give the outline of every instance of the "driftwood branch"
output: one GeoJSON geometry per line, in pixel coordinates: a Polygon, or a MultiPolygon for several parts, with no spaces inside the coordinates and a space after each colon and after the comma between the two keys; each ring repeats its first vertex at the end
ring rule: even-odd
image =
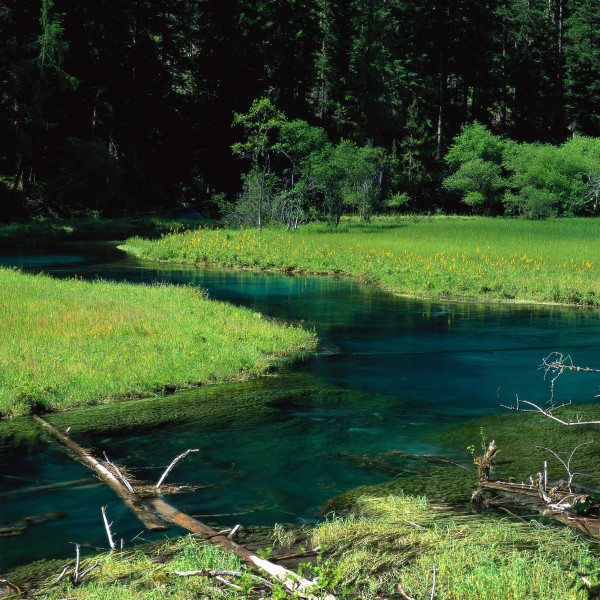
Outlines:
{"type": "Polygon", "coordinates": [[[113,473],[88,452],[72,440],[39,416],[35,415],[32,417],[59,442],[69,448],[76,457],[87,466],[95,471],[101,480],[109,486],[125,503],[135,515],[144,525],[149,531],[159,531],[168,529],[163,520],[161,519],[141,501],[137,495],[130,492],[119,480],[113,473]]]}
{"type": "Polygon", "coordinates": [[[176,457],[169,465],[160,478],[155,487],[157,491],[168,474],[180,460],[184,458],[191,453],[199,452],[199,449],[189,449],[184,452],[176,457]]]}
{"type": "Polygon", "coordinates": [[[105,452],[103,452],[106,461],[113,469],[117,474],[126,488],[130,493],[134,493],[133,488],[127,479],[123,474],[116,464],[112,463],[108,458],[105,452]]]}

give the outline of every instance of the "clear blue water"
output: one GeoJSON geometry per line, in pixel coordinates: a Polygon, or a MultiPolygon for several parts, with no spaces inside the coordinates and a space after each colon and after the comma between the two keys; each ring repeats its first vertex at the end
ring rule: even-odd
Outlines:
{"type": "MultiPolygon", "coordinates": [[[[316,329],[320,341],[318,353],[267,378],[237,384],[206,387],[169,396],[65,413],[49,418],[61,427],[71,426],[73,438],[135,471],[142,478],[155,479],[175,455],[190,447],[201,450],[176,466],[169,481],[202,485],[203,489],[173,498],[173,502],[194,515],[220,525],[268,525],[277,522],[315,522],[326,499],[358,485],[380,483],[390,478],[341,457],[340,453],[373,455],[390,449],[441,455],[468,462],[464,447],[473,441],[447,439],[447,425],[485,416],[507,413],[500,405],[512,402],[516,394],[541,403],[548,398],[548,388],[538,367],[543,357],[556,350],[571,354],[579,364],[600,365],[600,321],[595,310],[411,300],[396,297],[346,279],[289,276],[198,269],[141,262],[123,255],[111,243],[68,244],[44,253],[13,252],[0,255],[0,266],[16,266],[61,277],[73,275],[146,284],[161,281],[194,285],[207,290],[210,297],[250,307],[272,317],[316,329]]],[[[97,484],[92,475],[39,433],[28,418],[0,424],[0,522],[14,525],[26,516],[60,511],[64,517],[26,528],[20,537],[0,537],[0,568],[41,558],[71,556],[73,541],[106,546],[99,508],[106,504],[118,534],[128,541],[143,529],[107,488],[97,484]],[[65,489],[30,491],[55,482],[74,482],[65,489]]],[[[575,402],[591,402],[598,386],[586,378],[571,378],[567,384],[559,381],[557,394],[565,393],[575,402]]]]}

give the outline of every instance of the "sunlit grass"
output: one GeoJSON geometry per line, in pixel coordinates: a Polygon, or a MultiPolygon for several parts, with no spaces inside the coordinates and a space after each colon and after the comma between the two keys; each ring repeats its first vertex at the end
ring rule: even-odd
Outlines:
{"type": "Polygon", "coordinates": [[[0,269],[0,415],[11,416],[37,411],[58,410],[128,397],[137,397],[203,383],[219,382],[263,372],[279,360],[297,356],[315,345],[314,335],[292,326],[267,320],[257,313],[220,302],[207,300],[197,288],[159,285],[145,286],[75,280],[55,280],[45,276],[26,275],[12,270],[0,269]]]}
{"type": "Polygon", "coordinates": [[[367,282],[380,284],[394,292],[416,296],[493,300],[530,301],[593,305],[600,304],[600,267],[594,249],[600,236],[597,219],[559,219],[540,222],[527,220],[474,217],[379,218],[370,223],[348,221],[335,231],[321,224],[314,224],[291,233],[277,228],[262,231],[201,228],[190,230],[175,229],[154,242],[137,237],[128,240],[126,249],[136,255],[153,260],[172,261],[290,272],[340,274],[358,277],[367,282]]]}
{"type": "Polygon", "coordinates": [[[430,506],[425,499],[400,496],[390,496],[383,498],[363,498],[358,505],[359,515],[329,519],[315,530],[313,543],[327,548],[332,555],[329,568],[341,577],[340,588],[348,590],[347,597],[367,599],[398,597],[398,583],[411,598],[430,598],[432,589],[434,564],[436,571],[435,598],[439,600],[524,600],[537,598],[562,600],[588,597],[582,575],[593,585],[597,583],[599,563],[591,553],[590,546],[570,530],[505,519],[479,517],[472,515],[457,517],[430,506]]]}
{"type": "MultiPolygon", "coordinates": [[[[214,580],[205,576],[179,577],[176,573],[212,569],[244,572],[245,568],[234,554],[219,549],[207,542],[202,542],[192,536],[185,536],[150,548],[124,552],[99,554],[88,559],[81,566],[81,572],[98,561],[100,566],[77,584],[72,584],[68,577],[56,584],[56,574],[42,582],[35,597],[49,599],[80,599],[124,600],[140,598],[154,599],[167,598],[209,598],[213,599],[240,598],[238,594],[222,585],[216,585],[214,580]]],[[[17,578],[24,569],[18,569],[15,574],[17,578]]],[[[16,584],[24,583],[13,578],[16,584]]]]}

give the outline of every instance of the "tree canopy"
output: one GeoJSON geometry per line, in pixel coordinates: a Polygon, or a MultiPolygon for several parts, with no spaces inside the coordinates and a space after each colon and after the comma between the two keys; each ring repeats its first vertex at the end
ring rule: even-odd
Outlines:
{"type": "MultiPolygon", "coordinates": [[[[364,199],[374,199],[382,152],[393,169],[385,185],[413,211],[467,207],[456,192],[472,180],[468,205],[496,211],[510,163],[483,156],[457,170],[445,155],[463,126],[477,122],[499,139],[559,147],[574,135],[590,138],[600,136],[600,17],[594,0],[353,0],[341,3],[328,0],[165,0],[158,5],[148,0],[98,0],[92,3],[74,3],[63,0],[5,0],[0,6],[0,219],[37,214],[71,215],[93,211],[108,215],[189,204],[204,212],[215,209],[210,199],[221,191],[233,199],[247,183],[248,164],[239,159],[253,142],[259,163],[269,154],[255,143],[281,144],[274,169],[285,179],[290,207],[298,183],[334,203],[333,173],[315,171],[313,143],[341,163],[357,151],[366,175],[345,188],[345,204],[364,214],[364,199]],[[267,99],[288,124],[272,139],[277,123],[267,132],[251,131],[242,119],[232,128],[232,119],[251,114],[254,100],[267,99]],[[306,147],[290,151],[293,135],[306,147]]],[[[574,198],[561,196],[556,213],[571,211],[574,198]]],[[[533,185],[525,195],[539,197],[540,189],[533,185]]],[[[507,189],[520,185],[516,173],[507,189]]],[[[512,202],[511,209],[520,212],[521,200],[512,202]]],[[[547,194],[562,194],[558,183],[547,194]]]]}

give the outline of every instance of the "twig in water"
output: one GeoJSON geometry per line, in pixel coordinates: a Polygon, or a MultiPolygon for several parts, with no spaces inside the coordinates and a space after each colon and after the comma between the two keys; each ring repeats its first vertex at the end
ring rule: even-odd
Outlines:
{"type": "Polygon", "coordinates": [[[112,523],[109,524],[107,519],[106,512],[106,506],[102,506],[101,509],[104,523],[109,543],[111,550],[115,550],[116,546],[114,541],[110,527],[112,523]]]}
{"type": "Polygon", "coordinates": [[[170,464],[164,472],[157,483],[155,489],[159,489],[162,483],[168,474],[173,468],[178,461],[184,458],[191,453],[198,452],[200,449],[188,449],[183,453],[177,456],[170,464]]]}

